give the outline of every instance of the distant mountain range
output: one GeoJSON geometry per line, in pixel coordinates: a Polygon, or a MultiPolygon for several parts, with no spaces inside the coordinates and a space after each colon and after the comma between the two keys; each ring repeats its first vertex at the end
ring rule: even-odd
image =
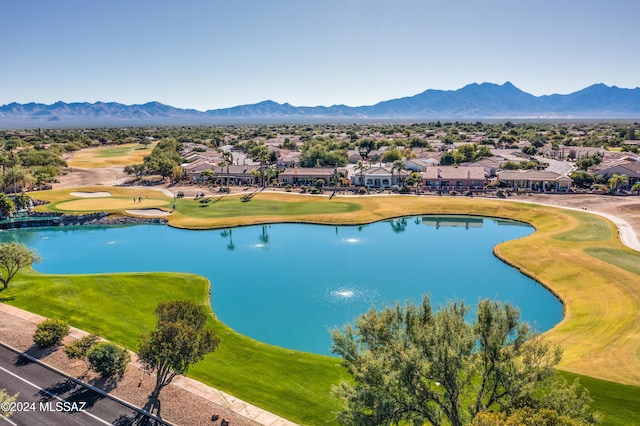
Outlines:
{"type": "Polygon", "coordinates": [[[193,109],[181,109],[155,102],[138,105],[126,105],[118,103],[71,103],[57,102],[51,105],[35,103],[20,104],[16,103],[0,106],[0,128],[28,128],[43,127],[129,125],[157,125],[285,122],[368,121],[384,120],[403,121],[435,120],[526,119],[640,119],[640,88],[626,89],[597,84],[567,95],[534,96],[517,88],[509,82],[499,85],[491,83],[471,84],[457,90],[428,90],[413,96],[385,101],[369,106],[350,107],[344,105],[301,107],[269,101],[201,112],[193,109]]]}

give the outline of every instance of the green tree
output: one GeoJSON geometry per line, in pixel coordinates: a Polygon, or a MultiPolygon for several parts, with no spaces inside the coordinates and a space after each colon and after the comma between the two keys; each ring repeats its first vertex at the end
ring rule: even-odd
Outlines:
{"type": "Polygon", "coordinates": [[[369,154],[372,150],[376,149],[376,143],[373,139],[365,138],[367,139],[363,139],[358,142],[358,152],[362,159],[366,160],[369,154]]]}
{"type": "Polygon", "coordinates": [[[59,319],[48,319],[38,324],[35,332],[33,336],[33,340],[36,345],[42,348],[46,348],[59,345],[68,334],[70,329],[69,325],[66,321],[59,319]]]}
{"type": "MultiPolygon", "coordinates": [[[[18,163],[18,158],[13,152],[18,146],[20,142],[19,139],[11,138],[5,142],[5,150],[9,151],[8,159],[8,163],[11,167],[11,180],[14,193],[16,189],[16,180],[15,167],[18,163]]],[[[4,181],[3,186],[4,188],[4,181]]]]}
{"type": "Polygon", "coordinates": [[[615,194],[618,190],[622,184],[628,182],[628,177],[624,174],[620,175],[616,174],[612,174],[614,175],[608,179],[609,193],[611,194],[615,194]]]}
{"type": "Polygon", "coordinates": [[[516,409],[530,407],[544,407],[548,399],[542,389],[551,389],[567,398],[556,398],[560,412],[571,412],[589,422],[597,420],[584,405],[588,402],[575,396],[575,389],[559,383],[554,369],[561,357],[561,350],[540,339],[527,324],[520,321],[519,311],[508,304],[485,300],[478,304],[476,317],[472,325],[465,320],[470,312],[465,304],[452,302],[433,313],[428,297],[424,297],[421,306],[409,303],[404,307],[397,304],[380,311],[373,308],[359,318],[354,325],[348,325],[342,330],[332,330],[333,352],[342,356],[345,365],[353,377],[353,381],[341,384],[333,390],[346,404],[338,419],[345,424],[363,425],[378,424],[449,424],[456,426],[470,423],[476,414],[490,409],[509,413],[516,409]],[[571,411],[562,401],[583,405],[571,411]]]}
{"type": "Polygon", "coordinates": [[[0,218],[6,217],[10,217],[15,211],[15,204],[11,198],[4,193],[0,193],[0,218]]]}
{"type": "Polygon", "coordinates": [[[354,171],[359,172],[360,178],[360,185],[363,186],[365,185],[363,174],[364,172],[368,167],[360,160],[358,160],[358,161],[354,167],[354,171]]]}
{"type": "Polygon", "coordinates": [[[402,153],[399,149],[395,148],[394,149],[390,149],[384,152],[381,158],[381,161],[385,163],[394,162],[402,159],[402,153]]]}
{"type": "Polygon", "coordinates": [[[24,267],[30,265],[34,262],[39,262],[40,258],[36,251],[28,248],[22,244],[13,242],[0,244],[0,281],[3,285],[3,289],[8,288],[10,280],[14,277],[17,272],[24,267]]]}
{"type": "Polygon", "coordinates": [[[637,194],[640,193],[640,182],[638,182],[634,184],[633,185],[631,188],[631,191],[637,194]]]}
{"type": "Polygon", "coordinates": [[[130,360],[130,355],[126,349],[110,342],[99,342],[92,347],[87,353],[87,359],[92,370],[104,377],[121,376],[124,372],[130,360]]]}
{"type": "Polygon", "coordinates": [[[191,365],[203,359],[205,355],[215,350],[219,344],[219,340],[211,330],[204,327],[208,317],[207,313],[203,307],[186,301],[160,302],[156,310],[157,323],[155,328],[149,333],[140,337],[138,355],[147,370],[156,374],[156,383],[150,398],[152,402],[157,402],[162,389],[168,385],[176,375],[184,374],[191,365]]]}
{"type": "Polygon", "coordinates": [[[460,151],[454,150],[452,151],[448,151],[444,154],[442,156],[440,160],[440,164],[443,165],[456,165],[464,161],[464,155],[459,152],[460,151]]]}
{"type": "Polygon", "coordinates": [[[229,166],[234,163],[233,162],[233,154],[231,151],[227,151],[222,154],[226,166],[227,182],[227,188],[229,187],[230,183],[230,173],[229,166]]]}
{"type": "Polygon", "coordinates": [[[74,341],[64,347],[64,351],[69,359],[86,359],[87,354],[92,347],[99,341],[99,336],[92,334],[90,334],[74,341]]]}
{"type": "Polygon", "coordinates": [[[595,182],[595,178],[593,174],[583,171],[578,170],[574,172],[570,175],[571,178],[578,187],[583,188],[590,188],[593,183],[595,182]]]}
{"type": "Polygon", "coordinates": [[[147,173],[154,174],[158,174],[165,178],[172,176],[173,172],[175,166],[179,166],[182,162],[182,158],[179,153],[181,146],[181,144],[173,138],[167,138],[160,141],[154,148],[152,152],[149,156],[145,157],[143,162],[147,173]]]}
{"type": "Polygon", "coordinates": [[[392,170],[392,182],[393,180],[393,172],[397,170],[397,183],[400,187],[400,185],[404,185],[404,182],[401,182],[401,174],[402,170],[405,170],[404,162],[401,160],[395,160],[392,165],[391,172],[392,170]]]}
{"type": "Polygon", "coordinates": [[[260,161],[260,168],[261,186],[265,187],[265,168],[270,156],[268,147],[264,144],[260,144],[255,146],[249,150],[249,156],[255,161],[260,161]]]}
{"type": "Polygon", "coordinates": [[[26,209],[30,207],[31,205],[32,200],[31,199],[28,195],[23,192],[14,196],[13,199],[15,205],[17,209],[26,209]]]}
{"type": "Polygon", "coordinates": [[[147,166],[143,163],[140,163],[132,165],[128,165],[124,167],[124,171],[125,173],[130,175],[134,175],[136,179],[137,180],[141,179],[145,174],[147,171],[147,166]]]}

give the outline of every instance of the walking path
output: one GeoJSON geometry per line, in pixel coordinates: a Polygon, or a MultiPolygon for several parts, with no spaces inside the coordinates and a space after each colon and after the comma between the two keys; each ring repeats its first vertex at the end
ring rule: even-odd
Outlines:
{"type": "MultiPolygon", "coordinates": [[[[174,386],[188,392],[193,395],[204,399],[218,406],[223,407],[257,424],[269,426],[295,426],[295,423],[289,421],[276,415],[202,383],[184,376],[177,376],[172,382],[170,386],[174,386]]],[[[26,321],[33,324],[33,329],[35,329],[35,325],[47,318],[0,302],[0,324],[5,324],[10,323],[9,317],[26,321]]],[[[136,356],[132,352],[132,360],[127,369],[127,370],[136,369],[142,371],[143,369],[142,364],[138,361],[136,356]]],[[[82,330],[72,327],[70,333],[71,337],[77,339],[89,334],[82,330]]],[[[9,344],[13,344],[16,342],[10,342],[6,336],[2,336],[2,340],[9,344]]]]}

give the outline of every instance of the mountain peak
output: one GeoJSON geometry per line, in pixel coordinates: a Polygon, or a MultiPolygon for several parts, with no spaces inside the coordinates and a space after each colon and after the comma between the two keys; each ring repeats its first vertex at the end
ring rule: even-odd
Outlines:
{"type": "Polygon", "coordinates": [[[640,89],[625,89],[598,83],[576,92],[566,95],[535,96],[519,89],[507,80],[502,84],[488,83],[473,83],[456,90],[440,90],[430,89],[413,96],[384,101],[370,106],[351,107],[343,105],[303,107],[267,100],[257,103],[201,112],[196,110],[177,108],[155,101],[139,105],[126,105],[114,102],[74,103],[57,102],[51,105],[35,103],[22,104],[16,103],[0,106],[0,128],[11,126],[18,128],[45,126],[55,120],[55,126],[130,125],[154,125],[211,124],[228,123],[237,120],[276,120],[280,121],[293,120],[355,120],[359,119],[416,120],[451,119],[508,119],[571,118],[600,119],[621,118],[638,119],[640,115],[640,89]]]}

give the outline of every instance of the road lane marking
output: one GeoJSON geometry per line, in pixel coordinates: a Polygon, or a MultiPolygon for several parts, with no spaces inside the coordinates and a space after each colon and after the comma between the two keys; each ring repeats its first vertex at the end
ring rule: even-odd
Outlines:
{"type": "Polygon", "coordinates": [[[0,415],[0,419],[1,418],[7,422],[14,426],[19,426],[14,422],[12,421],[8,418],[2,415],[0,415]]]}
{"type": "MultiPolygon", "coordinates": [[[[52,397],[62,402],[70,402],[65,399],[61,398],[58,396],[23,378],[8,370],[1,366],[0,365],[0,370],[4,371],[17,379],[22,381],[27,384],[52,397]]],[[[98,421],[103,424],[107,425],[111,425],[112,423],[106,421],[99,417],[98,417],[87,411],[79,411],[98,421]]],[[[11,421],[5,418],[5,419],[11,423],[11,421]]]]}

